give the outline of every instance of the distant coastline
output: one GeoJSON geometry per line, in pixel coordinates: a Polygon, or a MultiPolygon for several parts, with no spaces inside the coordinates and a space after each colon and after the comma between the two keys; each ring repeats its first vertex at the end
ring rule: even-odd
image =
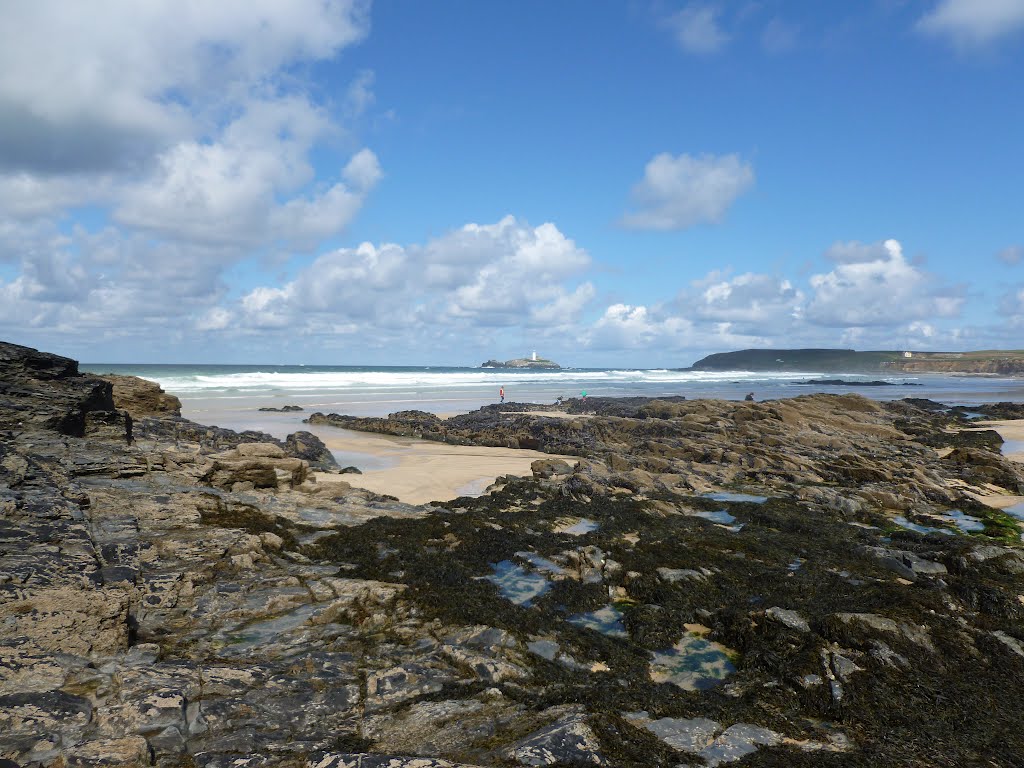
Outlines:
{"type": "Polygon", "coordinates": [[[783,372],[800,371],[830,373],[856,372],[983,374],[1010,376],[1024,376],[1024,350],[990,350],[959,352],[877,351],[857,351],[849,349],[806,349],[752,349],[712,354],[694,363],[690,370],[707,371],[760,371],[783,372]]]}

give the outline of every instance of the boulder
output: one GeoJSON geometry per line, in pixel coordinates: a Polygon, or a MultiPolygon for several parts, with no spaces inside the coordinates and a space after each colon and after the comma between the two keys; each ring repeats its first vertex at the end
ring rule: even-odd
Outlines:
{"type": "Polygon", "coordinates": [[[135,420],[147,417],[159,417],[168,415],[181,416],[181,402],[177,397],[166,393],[157,383],[136,377],[113,374],[105,374],[99,377],[111,384],[113,400],[116,408],[127,411],[135,420]]]}

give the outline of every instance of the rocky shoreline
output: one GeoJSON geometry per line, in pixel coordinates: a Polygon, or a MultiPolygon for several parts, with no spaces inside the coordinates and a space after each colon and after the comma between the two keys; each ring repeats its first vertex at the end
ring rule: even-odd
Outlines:
{"type": "MultiPolygon", "coordinates": [[[[329,451],[312,434],[299,432],[285,440],[194,425],[152,384],[81,375],[71,360],[0,342],[0,764],[26,766],[417,766],[795,766],[1018,765],[1024,745],[1024,558],[1019,517],[980,504],[979,495],[1024,493],[1024,471],[1000,454],[1000,435],[975,425],[976,415],[919,399],[880,404],[856,395],[813,395],[766,403],[590,398],[553,405],[541,416],[514,402],[447,419],[412,410],[376,420],[313,413],[309,422],[458,444],[528,448],[580,458],[537,460],[532,478],[499,478],[486,496],[415,507],[338,482],[317,484],[312,469],[337,471],[329,451]]],[[[1007,404],[971,409],[990,418],[1022,418],[1024,406],[1007,404]]]]}

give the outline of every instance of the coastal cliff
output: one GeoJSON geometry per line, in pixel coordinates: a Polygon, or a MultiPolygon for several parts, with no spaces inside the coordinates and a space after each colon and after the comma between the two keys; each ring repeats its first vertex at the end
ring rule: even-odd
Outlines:
{"type": "Polygon", "coordinates": [[[886,369],[903,372],[929,372],[967,374],[982,374],[1012,376],[1024,375],[1024,353],[998,351],[989,353],[949,353],[945,354],[917,353],[911,358],[900,358],[887,364],[886,369]]]}
{"type": "MultiPolygon", "coordinates": [[[[580,457],[535,461],[533,478],[499,477],[485,496],[414,507],[313,474],[310,462],[326,450],[307,432],[281,440],[194,424],[149,398],[130,412],[111,382],[80,373],[72,360],[0,342],[0,764],[25,766],[271,766],[429,768],[559,765],[671,767],[681,764],[787,766],[1014,765],[1024,751],[1024,563],[1018,519],[976,502],[974,493],[1024,493],[1022,468],[1001,456],[999,435],[929,401],[874,402],[855,395],[811,395],[773,403],[587,398],[548,407],[557,419],[508,403],[449,419],[414,411],[374,420],[314,413],[310,422],[466,444],[528,447],[580,457]]],[[[978,408],[990,417],[1021,418],[1024,406],[1007,404],[978,408]]]]}
{"type": "Polygon", "coordinates": [[[846,349],[749,349],[740,351],[712,354],[693,363],[692,370],[801,371],[835,373],[850,372],[924,372],[970,374],[1024,375],[1024,352],[1000,350],[964,352],[858,351],[846,349]]]}

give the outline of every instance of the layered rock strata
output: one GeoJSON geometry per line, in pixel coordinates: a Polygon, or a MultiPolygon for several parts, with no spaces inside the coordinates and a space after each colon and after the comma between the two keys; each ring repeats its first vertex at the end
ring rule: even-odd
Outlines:
{"type": "Polygon", "coordinates": [[[965,416],[920,403],[878,404],[855,396],[815,396],[774,403],[652,401],[567,403],[565,419],[492,408],[446,421],[420,413],[366,421],[322,418],[342,425],[474,444],[527,446],[580,456],[579,462],[540,461],[532,478],[500,478],[487,496],[416,508],[336,482],[313,482],[303,437],[287,442],[203,427],[171,415],[131,418],[108,381],[78,374],[74,361],[0,343],[0,760],[22,765],[411,767],[579,765],[632,766],[725,765],[1014,765],[1024,751],[1024,560],[1016,518],[978,505],[971,492],[1021,492],[1024,476],[1000,455],[995,433],[960,432],[965,416]]]}

